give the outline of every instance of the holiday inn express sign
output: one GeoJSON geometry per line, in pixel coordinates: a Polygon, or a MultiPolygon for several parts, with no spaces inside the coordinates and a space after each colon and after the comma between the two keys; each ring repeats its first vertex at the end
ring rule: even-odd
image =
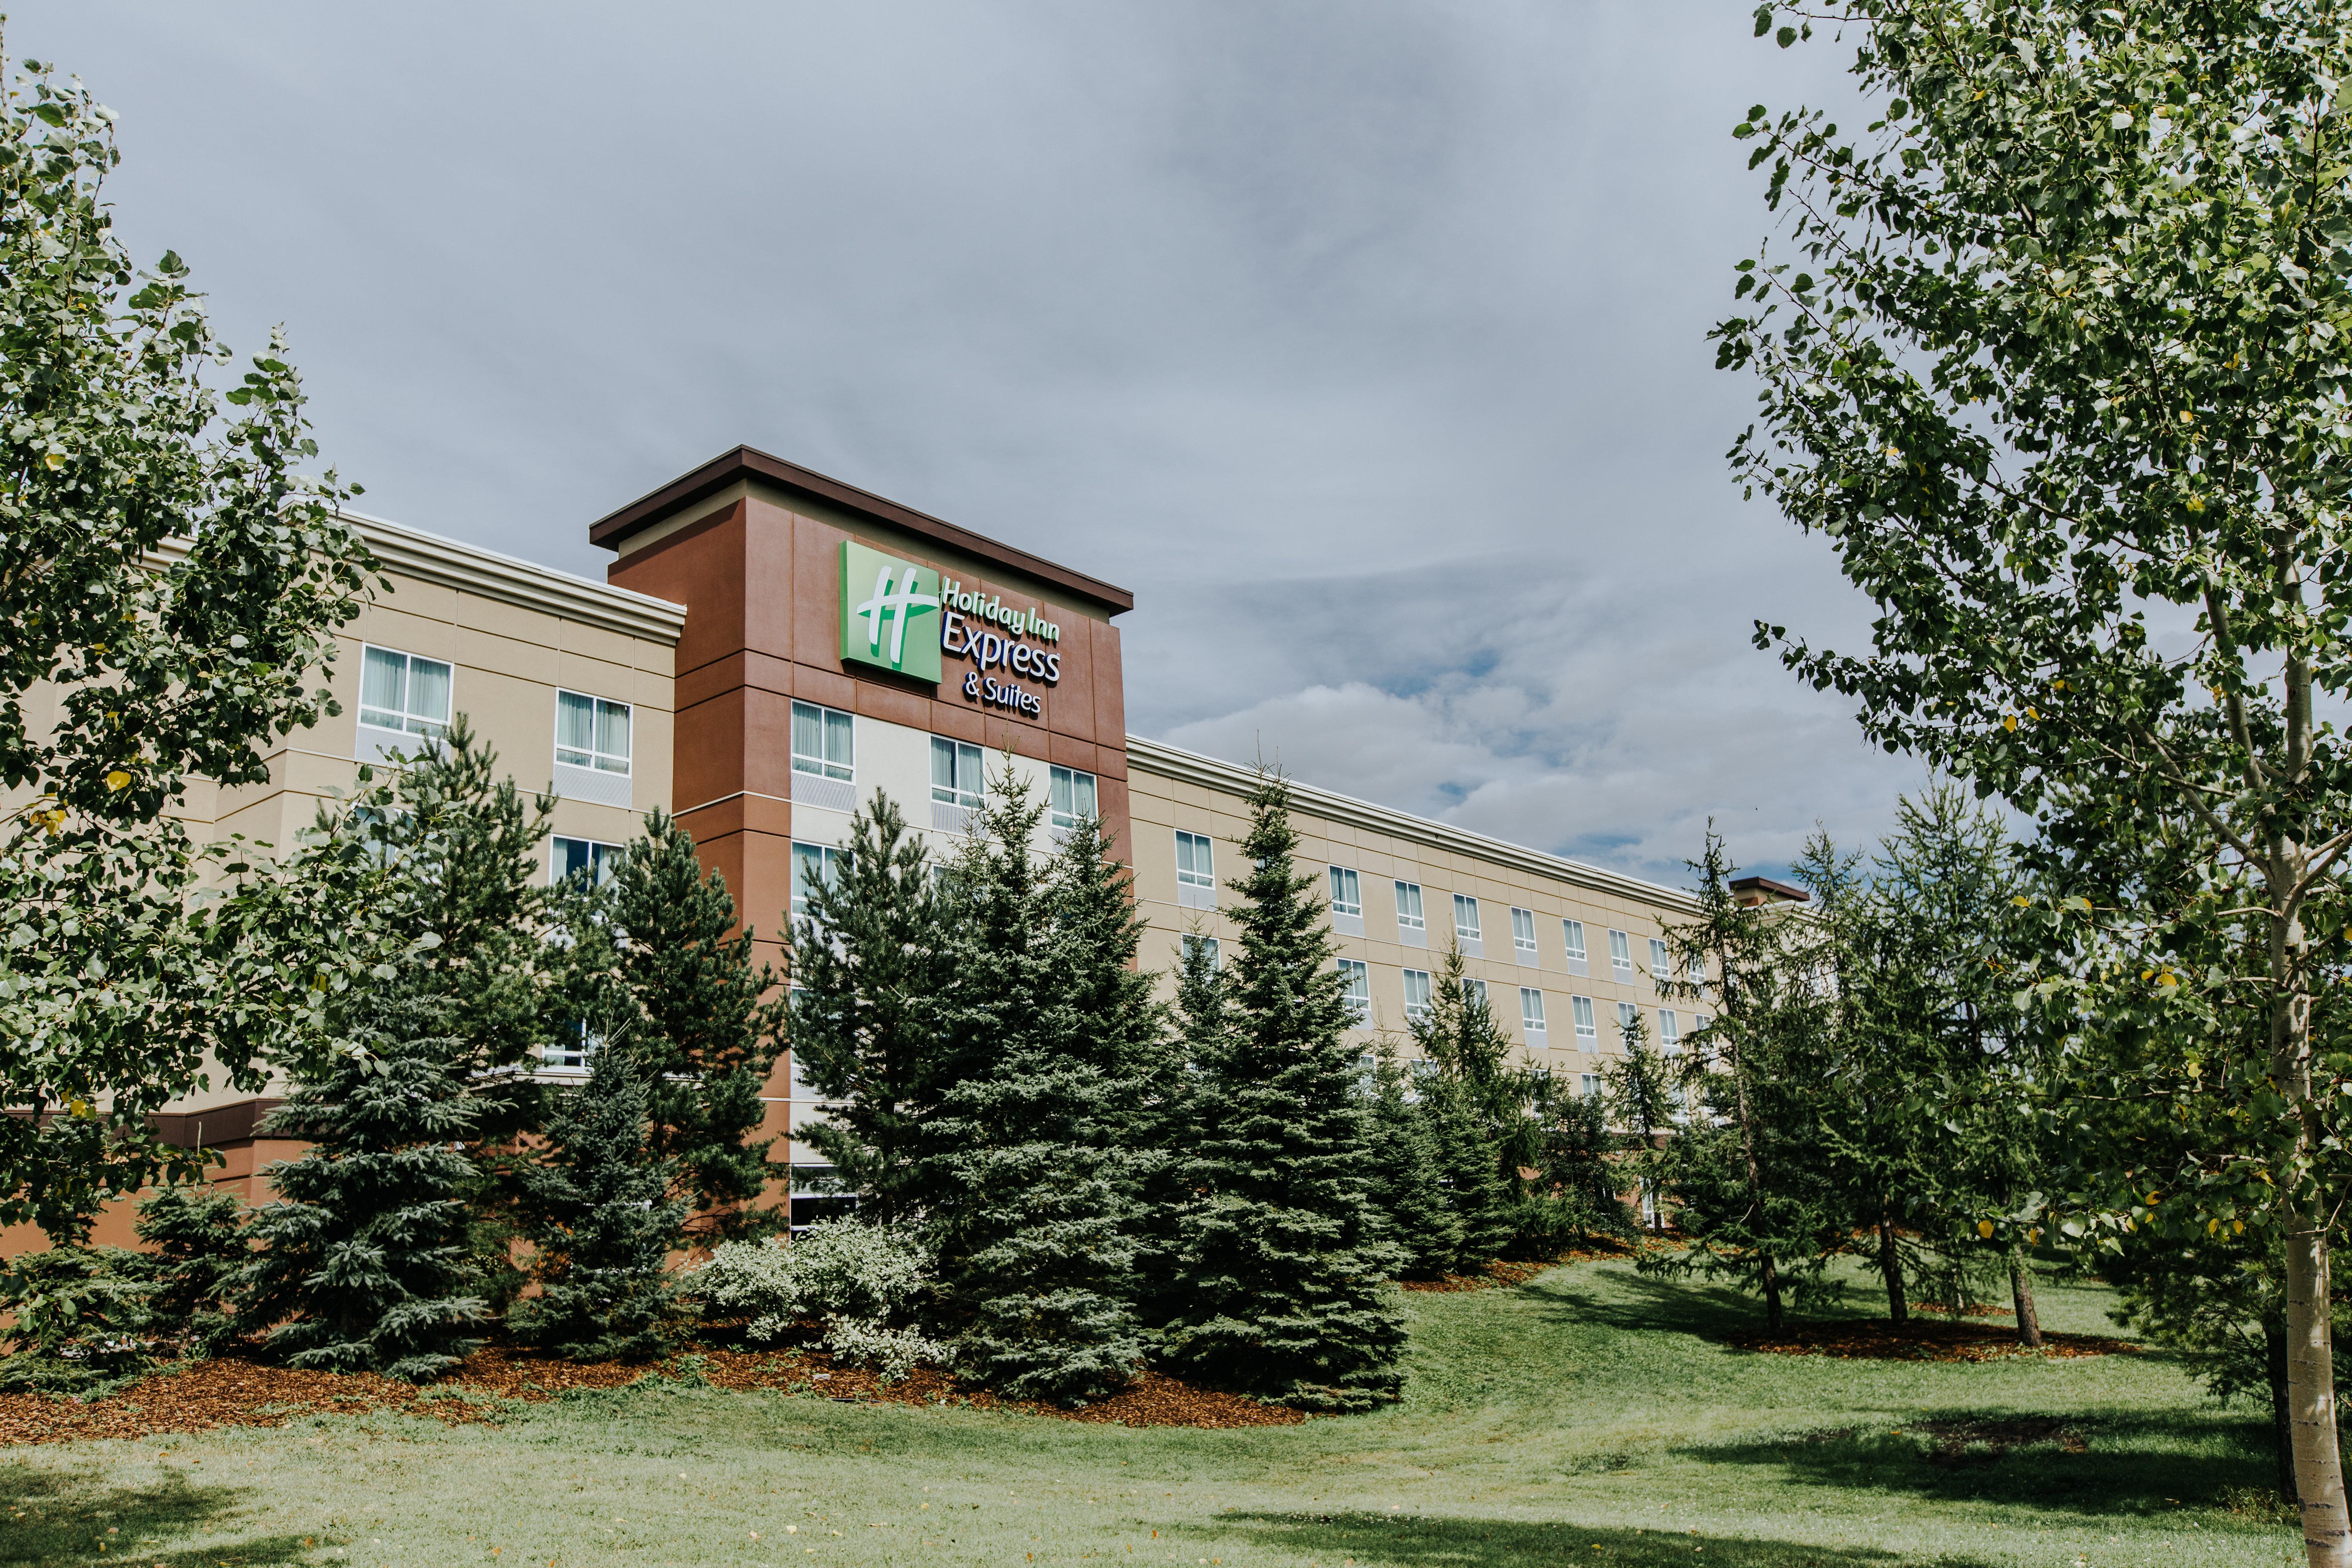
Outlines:
{"type": "Polygon", "coordinates": [[[909,563],[853,541],[841,543],[842,658],[845,660],[869,664],[936,683],[941,677],[940,623],[940,578],[936,571],[909,563]]]}
{"type": "Polygon", "coordinates": [[[1034,718],[1042,716],[1043,696],[1022,683],[1059,684],[1061,628],[1036,607],[1005,604],[1001,595],[985,595],[936,573],[856,542],[844,541],[841,550],[841,655],[845,661],[867,664],[936,684],[942,679],[942,653],[972,662],[961,683],[962,696],[983,706],[1004,709],[1034,718]],[[1021,679],[999,679],[997,670],[1021,679]]]}

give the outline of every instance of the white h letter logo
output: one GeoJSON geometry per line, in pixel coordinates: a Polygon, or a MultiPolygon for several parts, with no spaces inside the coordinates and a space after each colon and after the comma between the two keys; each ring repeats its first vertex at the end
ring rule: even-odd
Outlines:
{"type": "Polygon", "coordinates": [[[888,661],[893,668],[902,665],[908,620],[918,609],[940,607],[938,596],[914,593],[918,569],[908,565],[896,593],[892,593],[892,568],[887,564],[878,569],[872,597],[856,606],[855,613],[866,619],[869,652],[878,653],[885,616],[895,619],[888,661]]]}

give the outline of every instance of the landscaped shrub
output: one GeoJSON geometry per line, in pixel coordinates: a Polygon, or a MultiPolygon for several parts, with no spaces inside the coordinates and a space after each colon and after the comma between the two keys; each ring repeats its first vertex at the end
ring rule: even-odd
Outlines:
{"type": "Polygon", "coordinates": [[[144,1326],[158,1338],[177,1341],[184,1357],[199,1358],[218,1354],[237,1333],[227,1304],[237,1275],[252,1254],[244,1228],[247,1207],[237,1196],[202,1186],[173,1186],[159,1192],[142,1205],[135,1233],[155,1251],[140,1258],[151,1285],[144,1304],[144,1326]]]}
{"type": "Polygon", "coordinates": [[[677,1280],[667,1269],[667,1255],[680,1241],[687,1204],[666,1196],[676,1163],[648,1154],[647,1090],[625,1055],[610,1048],[598,1052],[587,1083],[560,1099],[549,1122],[545,1162],[526,1168],[520,1181],[541,1294],[517,1302],[508,1319],[517,1340],[581,1360],[642,1359],[662,1352],[679,1312],[677,1280]]]}
{"type": "Polygon", "coordinates": [[[368,1052],[343,1058],[331,1076],[299,1084],[264,1125],[267,1132],[312,1139],[314,1146],[299,1160],[274,1163],[267,1171],[281,1199],[256,1212],[249,1231],[259,1249],[241,1272],[237,1312],[247,1322],[269,1325],[266,1347],[296,1367],[341,1372],[374,1371],[414,1382],[445,1372],[479,1343],[471,1331],[486,1312],[470,1252],[465,1192],[477,1169],[461,1147],[475,1131],[481,1109],[472,1093],[464,1041],[450,1035],[450,1010],[440,996],[387,994],[373,998],[356,1035],[368,1052]]]}
{"type": "Polygon", "coordinates": [[[14,1315],[15,1322],[0,1341],[11,1352],[0,1363],[0,1392],[101,1393],[138,1377],[155,1359],[142,1331],[150,1278],[145,1258],[121,1248],[68,1247],[21,1255],[0,1276],[0,1304],[14,1315]]]}
{"type": "Polygon", "coordinates": [[[886,1378],[896,1380],[919,1361],[944,1359],[945,1350],[905,1324],[929,1288],[930,1258],[916,1239],[896,1229],[844,1219],[818,1223],[791,1241],[722,1242],[708,1263],[688,1277],[687,1289],[704,1301],[707,1317],[747,1319],[746,1335],[758,1342],[772,1341],[804,1324],[818,1324],[824,1347],[844,1361],[879,1365],[886,1378]]]}

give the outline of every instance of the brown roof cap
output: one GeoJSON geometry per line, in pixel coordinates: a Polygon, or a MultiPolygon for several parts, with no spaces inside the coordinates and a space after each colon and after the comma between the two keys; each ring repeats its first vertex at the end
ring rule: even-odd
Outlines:
{"type": "Polygon", "coordinates": [[[924,537],[1056,586],[1081,600],[1116,614],[1133,609],[1133,593],[804,468],[746,446],[739,446],[590,525],[590,542],[617,551],[625,540],[740,479],[756,478],[778,488],[824,500],[860,516],[924,537]]]}
{"type": "Polygon", "coordinates": [[[1733,879],[1729,885],[1735,892],[1754,891],[1789,901],[1810,902],[1810,893],[1805,889],[1761,875],[1733,879]]]}

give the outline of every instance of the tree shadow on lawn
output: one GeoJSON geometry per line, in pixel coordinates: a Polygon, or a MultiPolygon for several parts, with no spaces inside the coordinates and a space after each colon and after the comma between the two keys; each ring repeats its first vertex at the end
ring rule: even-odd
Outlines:
{"type": "MultiPolygon", "coordinates": [[[[1561,1325],[1595,1324],[1631,1332],[1681,1332],[1721,1344],[1732,1334],[1761,1331],[1766,1320],[1757,1299],[1729,1286],[1703,1282],[1696,1278],[1663,1277],[1635,1273],[1630,1266],[1611,1275],[1613,1289],[1631,1299],[1605,1299],[1589,1289],[1570,1287],[1571,1276],[1532,1281],[1517,1289],[1547,1305],[1547,1320],[1561,1325]]],[[[1825,1303],[1833,1318],[1853,1315],[1835,1311],[1835,1302],[1825,1303]]]]}
{"type": "Polygon", "coordinates": [[[2263,1489],[2276,1482],[2263,1424],[2190,1413],[2122,1417],[2083,1412],[2054,1416],[1939,1409],[1890,1431],[1850,1428],[1672,1449],[1675,1457],[1707,1464],[1735,1464],[1774,1468],[1791,1484],[1905,1493],[1940,1502],[1987,1501],[2103,1518],[2168,1513],[2182,1505],[2215,1505],[2226,1489],[2263,1489]],[[2215,1436],[2227,1436],[2232,1452],[2215,1452],[2215,1436]]]}
{"type": "Polygon", "coordinates": [[[110,1485],[95,1477],[0,1463],[0,1565],[124,1565],[167,1568],[262,1568],[302,1563],[310,1554],[310,1544],[299,1535],[285,1534],[202,1543],[194,1539],[196,1531],[210,1522],[232,1525],[244,1490],[226,1485],[200,1485],[177,1471],[144,1485],[110,1485]]]}
{"type": "Polygon", "coordinates": [[[1391,1516],[1362,1512],[1298,1513],[1235,1512],[1220,1515],[1212,1525],[1196,1527],[1199,1546],[1211,1551],[1237,1533],[1256,1545],[1278,1551],[1291,1561],[1315,1561],[1328,1568],[1357,1567],[1502,1568],[1518,1563],[1675,1564],[1684,1568],[1696,1562],[1725,1568],[1866,1568],[1874,1564],[1934,1563],[1940,1568],[1982,1568],[1989,1559],[1950,1555],[1928,1559],[1873,1548],[1845,1548],[1700,1532],[1641,1531],[1559,1522],[1391,1516]]]}

